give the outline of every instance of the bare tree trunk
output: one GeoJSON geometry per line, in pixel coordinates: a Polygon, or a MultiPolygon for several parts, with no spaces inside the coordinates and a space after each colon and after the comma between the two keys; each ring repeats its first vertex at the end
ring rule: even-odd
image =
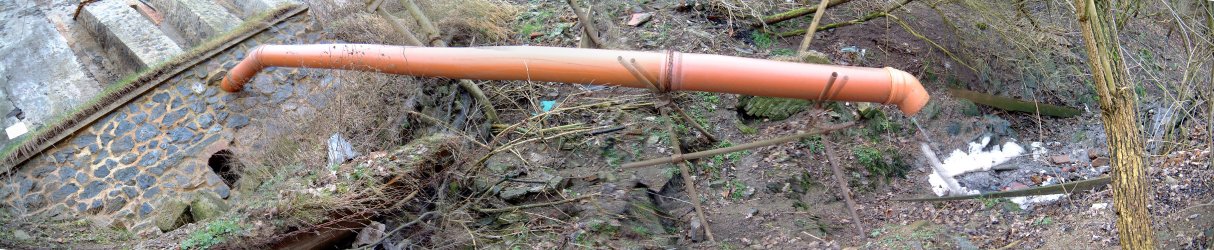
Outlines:
{"type": "Polygon", "coordinates": [[[1107,136],[1107,142],[1112,158],[1112,189],[1114,204],[1118,218],[1116,224],[1118,229],[1120,244],[1125,249],[1154,249],[1155,240],[1148,212],[1148,182],[1144,157],[1144,144],[1135,114],[1136,110],[1136,98],[1133,84],[1128,76],[1128,72],[1120,53],[1115,21],[1111,20],[1113,5],[1109,0],[1076,0],[1077,16],[1085,42],[1096,90],[1100,97],[1101,115],[1107,136]]]}

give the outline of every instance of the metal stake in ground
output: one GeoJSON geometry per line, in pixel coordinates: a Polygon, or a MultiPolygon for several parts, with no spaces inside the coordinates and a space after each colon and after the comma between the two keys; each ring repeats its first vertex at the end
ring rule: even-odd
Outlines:
{"type": "MultiPolygon", "coordinates": [[[[673,152],[676,156],[680,156],[682,152],[677,132],[674,128],[674,118],[668,114],[667,109],[675,107],[673,101],[669,98],[668,93],[664,92],[646,76],[634,59],[630,63],[625,61],[622,57],[617,58],[621,64],[640,81],[645,83],[649,86],[652,93],[665,101],[661,104],[655,103],[655,107],[659,109],[660,114],[667,119],[667,133],[669,134],[673,152]]],[[[679,167],[684,183],[684,187],[697,214],[697,218],[704,229],[706,237],[715,245],[716,243],[715,238],[711,230],[711,227],[704,215],[698,191],[690,174],[690,170],[685,161],[672,162],[679,167]]]]}

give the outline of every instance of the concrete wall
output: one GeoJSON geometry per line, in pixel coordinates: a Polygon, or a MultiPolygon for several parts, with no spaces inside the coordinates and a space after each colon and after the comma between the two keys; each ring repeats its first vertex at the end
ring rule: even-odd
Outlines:
{"type": "MultiPolygon", "coordinates": [[[[27,123],[31,124],[33,128],[39,127],[49,120],[68,111],[97,94],[101,85],[83,72],[77,57],[68,46],[68,42],[55,28],[38,8],[34,1],[0,0],[0,62],[0,93],[0,124],[0,129],[10,126],[18,120],[4,117],[14,108],[19,108],[24,111],[27,123]]],[[[0,142],[7,143],[8,137],[0,132],[0,142]]]]}

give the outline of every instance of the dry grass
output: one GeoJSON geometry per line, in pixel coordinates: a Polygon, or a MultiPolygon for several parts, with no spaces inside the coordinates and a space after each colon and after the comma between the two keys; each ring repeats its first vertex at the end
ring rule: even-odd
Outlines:
{"type": "MultiPolygon", "coordinates": [[[[254,190],[258,201],[247,205],[282,224],[276,230],[297,228],[296,233],[343,227],[333,222],[366,216],[416,209],[405,209],[401,199],[409,195],[407,191],[424,191],[438,186],[441,179],[409,175],[396,182],[406,188],[387,190],[381,188],[384,181],[372,164],[327,165],[326,143],[331,134],[341,133],[354,145],[355,150],[366,155],[389,151],[427,134],[444,133],[465,134],[464,139],[475,137],[488,126],[481,127],[483,118],[467,94],[440,79],[417,79],[410,77],[367,72],[325,70],[304,78],[317,80],[328,75],[334,80],[323,107],[302,106],[293,112],[270,112],[258,118],[264,126],[244,130],[233,151],[242,164],[242,179],[241,190],[254,190]]],[[[510,30],[501,25],[514,15],[513,8],[497,1],[471,0],[465,1],[422,3],[430,11],[441,9],[447,12],[429,13],[445,34],[472,37],[478,41],[493,41],[507,37],[510,30]]],[[[361,4],[338,5],[329,1],[312,1],[311,14],[322,27],[328,38],[345,42],[403,44],[403,37],[396,36],[386,20],[365,10],[361,4]]],[[[435,162],[427,166],[453,170],[468,155],[460,154],[449,161],[435,162]]],[[[402,8],[392,1],[385,1],[385,7],[398,14],[402,8]]],[[[408,207],[431,204],[420,198],[408,203],[408,207]]],[[[272,240],[280,240],[291,235],[277,231],[272,240]]],[[[315,85],[319,82],[296,82],[300,85],[315,85]]]]}
{"type": "MultiPolygon", "coordinates": [[[[476,42],[472,45],[502,41],[510,37],[512,31],[508,25],[516,16],[519,8],[506,2],[498,0],[458,0],[454,1],[418,1],[428,16],[441,30],[448,40],[458,38],[476,42]]],[[[339,4],[332,1],[310,0],[313,16],[325,26],[325,30],[333,34],[335,39],[347,42],[405,44],[404,36],[395,34],[388,21],[374,13],[368,12],[363,4],[339,4]]],[[[381,6],[397,17],[414,32],[420,32],[418,25],[395,0],[385,0],[381,6]]]]}
{"type": "Polygon", "coordinates": [[[513,31],[507,24],[514,20],[521,8],[504,1],[498,0],[456,0],[454,1],[419,1],[422,7],[445,34],[460,36],[471,36],[475,41],[470,45],[476,45],[480,43],[490,43],[507,40],[511,36],[513,31]]]}

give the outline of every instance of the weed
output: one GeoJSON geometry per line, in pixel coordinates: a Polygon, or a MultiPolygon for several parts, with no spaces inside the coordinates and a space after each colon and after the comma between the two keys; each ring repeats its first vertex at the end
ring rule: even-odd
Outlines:
{"type": "Polygon", "coordinates": [[[181,249],[209,249],[223,242],[228,237],[243,231],[243,229],[233,217],[229,219],[225,219],[213,221],[207,224],[205,228],[191,233],[187,239],[181,243],[181,249]]]}
{"type": "Polygon", "coordinates": [[[866,120],[866,127],[868,130],[867,137],[873,141],[878,141],[880,135],[888,133],[897,133],[902,131],[902,125],[888,118],[886,114],[880,110],[875,108],[861,108],[856,111],[861,118],[866,120]]]}
{"type": "Polygon", "coordinates": [[[1052,224],[1053,222],[1052,218],[1048,216],[1046,216],[1044,217],[1039,219],[1035,221],[1034,220],[1034,225],[1039,226],[1047,226],[1052,224]]]}
{"type": "Polygon", "coordinates": [[[978,116],[982,114],[978,106],[974,103],[968,100],[958,100],[962,113],[968,116],[978,116]]]}
{"type": "Polygon", "coordinates": [[[549,10],[537,11],[527,12],[520,16],[517,22],[518,26],[517,30],[519,35],[525,38],[531,37],[531,34],[539,32],[542,33],[541,31],[549,19],[553,17],[553,13],[549,10]]]}
{"type": "Polygon", "coordinates": [[[869,234],[870,237],[875,238],[879,237],[880,235],[884,234],[888,227],[883,227],[881,228],[873,229],[869,234]]]}
{"type": "Polygon", "coordinates": [[[774,44],[774,40],[767,34],[758,30],[752,31],[751,36],[754,45],[761,49],[768,49],[774,44]]]}
{"type": "Polygon", "coordinates": [[[630,228],[632,232],[633,233],[637,235],[644,236],[648,236],[652,235],[652,232],[647,228],[643,226],[639,225],[635,225],[630,228]]]}
{"type": "Polygon", "coordinates": [[[977,200],[983,204],[983,209],[989,209],[1001,206],[1007,208],[1011,210],[1016,211],[1020,210],[1018,205],[1017,205],[1010,200],[1006,198],[978,198],[977,200]]]}
{"type": "Polygon", "coordinates": [[[751,135],[756,134],[759,132],[756,128],[749,126],[744,123],[740,121],[735,121],[735,124],[739,131],[741,133],[745,135],[751,135]]]}
{"type": "Polygon", "coordinates": [[[882,150],[866,146],[860,146],[854,150],[854,154],[857,160],[870,174],[875,175],[886,181],[888,177],[902,177],[904,178],[909,166],[902,161],[901,157],[891,150],[882,150]]]}
{"type": "Polygon", "coordinates": [[[824,152],[824,146],[822,141],[822,137],[817,135],[813,135],[800,140],[801,146],[809,149],[811,153],[817,154],[824,152]]]}
{"type": "Polygon", "coordinates": [[[741,200],[745,197],[745,193],[748,187],[744,182],[737,180],[732,180],[729,184],[731,190],[730,193],[730,198],[734,200],[741,200]]]}
{"type": "MultiPolygon", "coordinates": [[[[717,166],[721,166],[726,162],[735,164],[738,163],[743,156],[751,153],[748,149],[743,151],[733,152],[729,153],[716,155],[712,157],[712,165],[717,166]]],[[[716,148],[725,148],[729,147],[734,146],[729,140],[724,140],[719,142],[716,148]]]]}
{"type": "Polygon", "coordinates": [[[714,93],[706,92],[698,92],[697,95],[698,96],[704,101],[713,105],[718,105],[720,104],[720,100],[718,94],[714,93]]]}

